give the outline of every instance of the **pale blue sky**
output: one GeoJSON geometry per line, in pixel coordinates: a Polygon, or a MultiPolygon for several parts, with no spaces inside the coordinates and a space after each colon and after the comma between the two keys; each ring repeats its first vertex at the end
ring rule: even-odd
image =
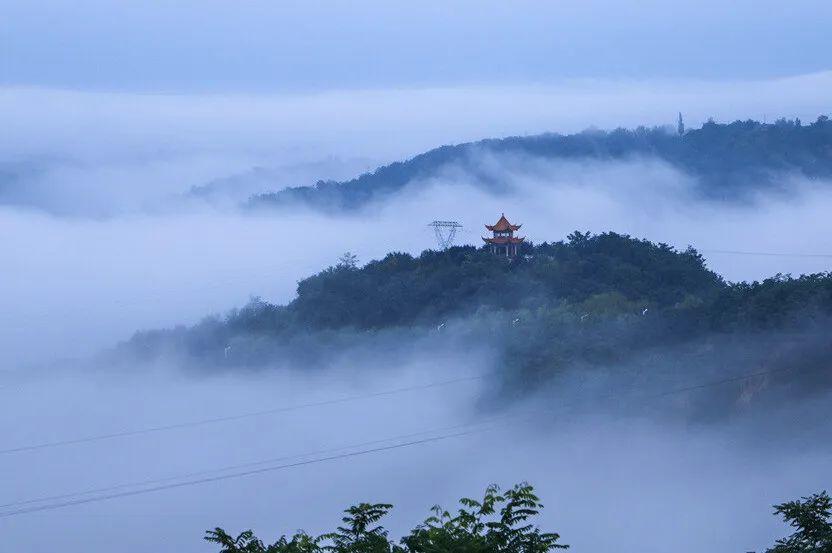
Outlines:
{"type": "Polygon", "coordinates": [[[0,18],[0,84],[107,90],[156,91],[263,91],[549,83],[575,78],[636,79],[762,79],[815,72],[830,69],[832,3],[825,0],[783,0],[615,1],[608,0],[510,1],[477,0],[400,2],[372,0],[342,2],[254,0],[37,0],[4,0],[0,18]]]}

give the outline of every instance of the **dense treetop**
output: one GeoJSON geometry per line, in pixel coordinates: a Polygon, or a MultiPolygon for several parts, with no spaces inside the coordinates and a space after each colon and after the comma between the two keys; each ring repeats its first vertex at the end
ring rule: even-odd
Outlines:
{"type": "Polygon", "coordinates": [[[795,530],[790,536],[777,540],[775,546],[769,549],[767,553],[827,553],[832,552],[832,500],[826,491],[781,504],[775,506],[775,514],[779,515],[795,530]]]}
{"type": "Polygon", "coordinates": [[[795,278],[781,275],[756,283],[729,283],[707,268],[701,255],[691,248],[680,252],[669,246],[613,233],[593,234],[574,232],[564,241],[525,246],[515,260],[492,256],[486,249],[462,246],[442,251],[429,250],[415,257],[405,253],[393,253],[360,267],[352,256],[344,256],[338,263],[299,282],[296,299],[282,307],[257,300],[220,318],[210,318],[193,328],[139,333],[130,343],[139,349],[152,350],[162,342],[175,342],[194,355],[212,355],[238,340],[248,340],[236,350],[237,361],[256,336],[273,340],[297,340],[301,335],[331,336],[399,328],[434,328],[451,319],[477,319],[486,314],[505,314],[505,319],[522,319],[520,335],[510,339],[512,345],[525,344],[539,352],[568,341],[576,332],[589,341],[588,329],[617,328],[602,340],[619,352],[651,343],[670,343],[709,332],[757,332],[769,329],[796,328],[824,321],[832,312],[832,276],[826,273],[795,278]]]}
{"type": "MultiPolygon", "coordinates": [[[[296,299],[284,306],[256,300],[221,317],[211,317],[194,326],[138,333],[116,351],[129,359],[150,360],[169,355],[198,370],[281,366],[308,370],[325,367],[346,355],[358,366],[397,362],[395,355],[407,355],[409,345],[431,340],[425,347],[461,351],[486,345],[493,353],[494,373],[501,383],[491,387],[494,394],[516,397],[537,391],[565,376],[592,372],[634,389],[669,386],[766,372],[765,388],[780,395],[770,401],[786,406],[795,398],[832,389],[832,374],[827,369],[832,350],[828,329],[832,316],[832,275],[827,273],[794,277],[780,275],[754,283],[729,283],[707,268],[701,254],[612,233],[593,235],[574,232],[563,242],[524,245],[522,254],[512,261],[469,246],[424,252],[418,256],[395,252],[359,267],[353,256],[346,255],[336,264],[300,282],[296,299]]],[[[711,417],[731,413],[744,389],[736,387],[732,395],[707,394],[714,401],[683,404],[682,417],[711,417]]]]}
{"type": "MultiPolygon", "coordinates": [[[[570,547],[560,543],[559,533],[542,531],[534,522],[543,508],[531,485],[523,483],[503,492],[496,485],[488,487],[482,499],[462,498],[456,512],[436,506],[429,517],[397,542],[391,539],[388,532],[380,523],[392,508],[390,504],[360,503],[345,510],[341,525],[332,532],[315,537],[301,530],[290,536],[283,535],[272,544],[266,544],[249,529],[234,536],[219,527],[206,532],[205,540],[220,546],[219,553],[522,553],[545,553],[570,547]]],[[[794,529],[792,534],[777,541],[766,553],[832,553],[832,501],[826,491],[775,506],[775,514],[779,515],[794,529]]]]}
{"type": "Polygon", "coordinates": [[[438,322],[444,317],[482,309],[513,310],[526,306],[550,305],[554,302],[580,303],[594,297],[614,295],[625,301],[667,307],[678,303],[690,296],[709,297],[725,286],[720,277],[705,268],[703,260],[694,250],[678,252],[669,246],[609,233],[593,236],[576,232],[565,242],[525,245],[521,256],[513,261],[491,255],[487,250],[467,246],[451,248],[441,252],[429,250],[416,257],[401,253],[392,253],[361,268],[342,263],[299,282],[297,299],[287,307],[301,324],[317,328],[337,328],[347,326],[369,328],[438,322]]]}
{"type": "Polygon", "coordinates": [[[348,508],[340,526],[333,532],[319,536],[312,536],[302,531],[290,536],[283,536],[272,544],[266,545],[249,530],[234,537],[221,528],[206,532],[205,540],[220,545],[220,553],[491,553],[544,553],[569,547],[558,543],[561,537],[556,533],[542,531],[532,522],[543,507],[530,484],[521,484],[502,492],[495,486],[489,486],[481,500],[463,498],[457,511],[452,513],[437,506],[432,509],[433,514],[397,543],[389,538],[388,531],[378,523],[391,509],[393,505],[362,503],[348,508]]]}
{"type": "Polygon", "coordinates": [[[565,241],[535,245],[524,243],[521,255],[513,260],[493,256],[487,249],[461,246],[442,251],[427,250],[415,257],[405,253],[393,253],[360,267],[348,256],[337,264],[299,282],[295,300],[283,307],[256,301],[242,310],[231,312],[225,320],[230,327],[238,331],[293,332],[348,328],[366,330],[405,326],[438,324],[450,317],[467,316],[484,310],[513,313],[555,308],[583,315],[615,317],[644,314],[645,309],[655,314],[686,314],[713,329],[729,330],[736,327],[762,329],[814,317],[824,317],[832,313],[832,276],[826,273],[795,278],[781,274],[757,283],[728,283],[706,267],[703,257],[692,248],[679,252],[673,247],[610,232],[596,235],[574,231],[565,241]]]}

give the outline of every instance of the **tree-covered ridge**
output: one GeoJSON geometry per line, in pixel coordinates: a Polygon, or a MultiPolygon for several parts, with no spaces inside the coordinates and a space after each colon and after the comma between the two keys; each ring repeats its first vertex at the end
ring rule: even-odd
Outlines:
{"type": "MultiPolygon", "coordinates": [[[[211,317],[192,327],[140,332],[117,350],[128,359],[152,360],[172,355],[186,365],[205,369],[286,366],[307,369],[325,366],[347,354],[354,364],[397,363],[396,356],[407,356],[409,346],[427,340],[423,347],[462,351],[489,346],[499,382],[491,388],[494,393],[528,394],[569,375],[599,374],[629,388],[671,386],[744,374],[770,373],[763,385],[781,395],[775,403],[832,389],[832,374],[827,370],[832,348],[828,327],[832,319],[832,275],[825,273],[796,278],[780,275],[754,283],[729,283],[707,268],[701,254],[690,248],[681,252],[669,246],[613,233],[593,234],[574,232],[564,241],[524,246],[522,255],[512,261],[469,246],[412,255],[395,252],[359,267],[353,256],[345,255],[338,263],[300,282],[296,299],[284,306],[256,300],[221,317],[211,317]]],[[[741,389],[711,405],[688,404],[681,416],[709,416],[731,410],[741,389]]]]}
{"type": "Polygon", "coordinates": [[[788,275],[777,275],[758,282],[749,283],[743,282],[734,284],[724,290],[717,298],[710,310],[716,326],[727,329],[746,328],[754,328],[758,329],[792,327],[822,322],[832,314],[832,273],[821,273],[796,277],[788,275]]]}
{"type": "Polygon", "coordinates": [[[411,182],[435,176],[448,166],[454,165],[473,175],[481,175],[481,184],[488,185],[491,178],[481,170],[478,155],[483,153],[519,155],[545,159],[572,159],[623,160],[640,157],[655,157],[696,178],[703,194],[715,197],[734,197],[745,192],[774,184],[778,174],[793,173],[812,178],[829,178],[832,174],[832,122],[823,115],[812,123],[805,126],[800,120],[781,119],[771,125],[751,120],[722,124],[709,121],[700,128],[679,134],[664,128],[617,129],[612,131],[587,131],[571,135],[549,134],[494,139],[437,148],[401,162],[392,163],[348,181],[320,181],[313,186],[299,186],[253,197],[249,203],[253,206],[276,206],[298,202],[323,209],[354,209],[368,202],[399,191],[411,182]]]}
{"type": "Polygon", "coordinates": [[[210,318],[192,328],[138,333],[129,345],[134,351],[155,352],[165,345],[202,359],[218,359],[226,345],[235,346],[235,362],[254,362],[279,345],[306,340],[306,351],[312,343],[337,348],[357,334],[395,329],[433,329],[451,319],[508,319],[516,324],[499,332],[511,348],[528,350],[513,358],[556,359],[553,348],[574,358],[585,354],[590,342],[602,342],[619,356],[651,345],[676,343],[709,333],[754,332],[819,324],[832,314],[832,275],[822,274],[798,277],[778,276],[756,283],[728,283],[707,268],[701,255],[691,248],[680,252],[669,246],[613,233],[593,234],[574,232],[564,241],[524,246],[521,256],[512,261],[491,255],[487,250],[464,246],[441,251],[428,250],[415,257],[405,253],[392,253],[359,267],[351,256],[299,283],[295,300],[283,307],[258,300],[221,318],[210,318]]]}
{"type": "Polygon", "coordinates": [[[713,331],[760,330],[798,324],[832,315],[832,277],[828,273],[796,277],[777,275],[761,282],[728,283],[706,267],[703,257],[692,248],[679,252],[673,247],[610,232],[594,235],[574,231],[565,241],[524,245],[521,256],[513,260],[493,256],[484,248],[461,246],[442,251],[427,250],[415,257],[405,253],[393,253],[360,267],[348,257],[321,272],[298,282],[297,297],[285,307],[258,301],[226,315],[222,324],[232,333],[280,334],[345,329],[368,330],[441,324],[450,317],[464,317],[480,312],[526,313],[530,316],[560,312],[595,320],[626,317],[663,316],[666,323],[686,324],[713,331]]]}
{"type": "Polygon", "coordinates": [[[440,322],[445,317],[482,309],[515,310],[525,306],[539,306],[558,302],[579,303],[601,295],[616,295],[626,302],[665,307],[679,303],[689,296],[707,298],[724,286],[720,277],[705,268],[703,258],[693,250],[678,252],[669,246],[609,233],[594,236],[575,232],[564,242],[525,246],[522,257],[511,261],[493,256],[486,250],[467,246],[451,248],[441,252],[429,250],[416,257],[403,253],[392,253],[361,268],[347,263],[341,263],[299,283],[297,297],[287,308],[302,326],[318,329],[352,327],[363,329],[440,322]]]}
{"type": "MultiPolygon", "coordinates": [[[[461,246],[442,251],[427,250],[417,257],[404,253],[393,253],[359,267],[349,255],[319,273],[299,282],[295,299],[284,307],[257,300],[220,318],[209,319],[189,331],[180,330],[178,336],[190,351],[216,350],[240,336],[261,335],[277,337],[347,329],[362,331],[402,327],[437,326],[451,317],[466,317],[482,311],[509,313],[546,308],[566,308],[575,313],[639,313],[646,309],[667,309],[711,303],[727,286],[719,276],[706,268],[702,257],[693,249],[680,252],[669,246],[613,233],[594,235],[575,232],[565,241],[535,245],[525,243],[521,256],[513,260],[491,255],[485,248],[461,246]]],[[[157,331],[137,334],[134,345],[168,335],[157,331]]]]}

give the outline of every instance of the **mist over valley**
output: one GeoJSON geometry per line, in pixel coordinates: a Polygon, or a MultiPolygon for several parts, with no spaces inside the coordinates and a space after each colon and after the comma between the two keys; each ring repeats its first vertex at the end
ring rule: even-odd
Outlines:
{"type": "Polygon", "coordinates": [[[6,551],[233,553],[437,553],[547,553],[568,545],[571,551],[825,553],[829,549],[832,360],[832,123],[829,119],[832,73],[820,53],[829,43],[827,5],[801,1],[789,15],[778,5],[656,3],[624,9],[610,2],[502,5],[462,2],[455,13],[431,3],[409,7],[362,0],[349,8],[256,2],[242,6],[83,3],[71,9],[49,0],[49,34],[40,14],[18,2],[0,94],[0,400],[0,526],[6,551]]]}

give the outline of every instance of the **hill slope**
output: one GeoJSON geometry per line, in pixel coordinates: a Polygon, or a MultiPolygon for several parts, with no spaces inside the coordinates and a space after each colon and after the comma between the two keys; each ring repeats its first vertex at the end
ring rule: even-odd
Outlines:
{"type": "Polygon", "coordinates": [[[313,186],[290,187],[276,192],[252,196],[248,205],[252,207],[275,207],[299,202],[319,209],[350,210],[397,192],[413,181],[435,176],[452,164],[479,178],[480,184],[487,186],[494,184],[481,170],[478,156],[484,153],[518,155],[547,159],[578,159],[619,160],[637,157],[653,157],[664,161],[696,179],[703,194],[714,197],[737,197],[748,191],[775,185],[783,174],[796,174],[811,178],[832,178],[832,122],[824,115],[812,124],[804,125],[799,121],[780,120],[772,125],[752,121],[738,121],[728,124],[707,123],[699,129],[691,130],[681,135],[659,128],[618,129],[610,132],[591,131],[570,135],[550,134],[487,140],[437,148],[402,162],[392,163],[348,181],[320,181],[313,186]]]}
{"type": "Polygon", "coordinates": [[[500,375],[500,390],[529,394],[570,375],[600,373],[642,388],[748,373],[772,372],[765,384],[786,393],[809,394],[832,387],[832,376],[825,364],[832,355],[832,342],[826,330],[832,316],[832,275],[823,274],[794,278],[778,276],[760,283],[728,283],[707,268],[696,250],[677,251],[671,247],[612,233],[592,236],[576,232],[563,242],[526,245],[523,256],[512,262],[472,247],[456,247],[443,252],[427,251],[416,257],[397,252],[358,268],[349,258],[299,283],[297,298],[284,307],[259,301],[219,318],[210,318],[191,328],[140,332],[119,351],[144,360],[171,354],[201,367],[268,366],[279,360],[291,366],[309,368],[363,347],[367,364],[396,359],[389,348],[420,342],[423,348],[446,347],[461,351],[486,344],[494,350],[493,363],[500,375]],[[797,379],[786,377],[791,370],[801,371],[797,379]]]}

